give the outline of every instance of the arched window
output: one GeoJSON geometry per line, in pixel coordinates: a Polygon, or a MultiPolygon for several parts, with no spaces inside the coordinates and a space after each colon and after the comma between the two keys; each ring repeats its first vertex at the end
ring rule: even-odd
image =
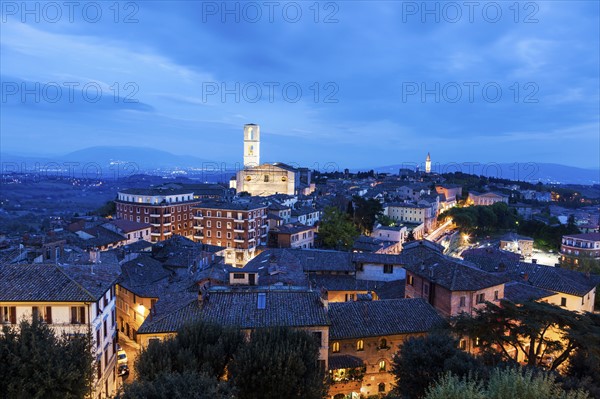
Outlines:
{"type": "Polygon", "coordinates": [[[387,344],[387,340],[384,338],[383,337],[380,341],[379,345],[379,349],[384,349],[388,347],[387,344]]]}
{"type": "Polygon", "coordinates": [[[332,352],[336,353],[340,351],[340,343],[338,342],[334,342],[332,345],[332,352]]]}
{"type": "Polygon", "coordinates": [[[359,351],[363,351],[364,349],[364,341],[361,339],[362,340],[358,340],[356,344],[356,350],[359,351]]]}
{"type": "Polygon", "coordinates": [[[380,393],[384,393],[385,391],[385,382],[384,384],[383,382],[378,384],[378,392],[380,393]]]}
{"type": "Polygon", "coordinates": [[[379,361],[379,371],[386,371],[386,361],[382,359],[382,360],[379,361]]]}
{"type": "Polygon", "coordinates": [[[264,175],[264,182],[269,182],[269,176],[268,175],[264,175]]]}

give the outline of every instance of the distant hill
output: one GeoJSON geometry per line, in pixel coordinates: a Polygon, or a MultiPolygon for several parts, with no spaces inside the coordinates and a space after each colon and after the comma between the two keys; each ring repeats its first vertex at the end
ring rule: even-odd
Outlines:
{"type": "MultiPolygon", "coordinates": [[[[211,161],[200,157],[176,155],[168,152],[151,148],[118,146],[97,146],[83,149],[62,155],[41,157],[16,155],[2,153],[2,164],[17,163],[21,169],[30,170],[52,164],[63,167],[73,163],[78,163],[80,167],[89,164],[96,164],[103,170],[115,169],[119,165],[128,167],[131,172],[134,166],[140,171],[168,168],[201,168],[211,161]]],[[[8,171],[7,166],[3,170],[8,171]]]]}
{"type": "MultiPolygon", "coordinates": [[[[582,168],[550,163],[482,163],[478,165],[471,163],[460,164],[458,163],[432,165],[432,172],[451,173],[457,171],[490,177],[496,177],[519,181],[536,182],[540,181],[544,183],[596,184],[600,183],[600,169],[586,169],[582,168]],[[469,168],[469,164],[474,165],[469,168]]],[[[415,163],[404,163],[406,164],[391,165],[374,168],[374,170],[380,173],[392,173],[397,174],[400,168],[414,167],[415,163]]]]}

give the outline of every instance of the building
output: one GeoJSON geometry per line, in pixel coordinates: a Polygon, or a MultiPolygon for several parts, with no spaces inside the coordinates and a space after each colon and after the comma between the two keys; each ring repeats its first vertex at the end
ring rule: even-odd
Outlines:
{"type": "Polygon", "coordinates": [[[307,290],[292,290],[272,288],[268,290],[257,288],[240,290],[221,287],[214,287],[202,292],[195,298],[179,303],[179,306],[169,309],[165,308],[164,312],[158,311],[144,322],[138,333],[144,347],[155,338],[161,340],[176,333],[178,329],[186,323],[196,321],[201,319],[219,324],[224,326],[237,328],[248,333],[257,328],[280,327],[290,327],[306,331],[313,334],[320,341],[319,358],[326,370],[329,346],[329,319],[327,315],[328,302],[320,297],[319,293],[307,290]]]}
{"type": "Polygon", "coordinates": [[[592,261],[596,262],[600,261],[600,233],[584,233],[582,234],[566,235],[562,237],[562,241],[560,253],[562,263],[575,269],[579,267],[583,261],[592,261]]]}
{"type": "Polygon", "coordinates": [[[533,254],[533,247],[534,241],[532,238],[518,235],[513,233],[508,233],[500,239],[499,249],[512,252],[517,253],[524,257],[531,257],[533,254]]]}
{"type": "Polygon", "coordinates": [[[268,237],[268,246],[272,248],[314,248],[314,243],[315,227],[298,224],[289,224],[285,225],[282,225],[269,230],[268,237]]]}
{"type": "Polygon", "coordinates": [[[361,301],[330,303],[328,315],[331,321],[329,341],[329,370],[331,381],[328,397],[335,399],[344,397],[370,397],[387,393],[394,387],[395,377],[391,372],[393,357],[401,343],[411,337],[422,336],[444,322],[431,305],[421,299],[395,299],[397,300],[361,301]]]}
{"type": "Polygon", "coordinates": [[[428,232],[435,228],[436,220],[435,212],[433,207],[429,205],[398,202],[384,204],[384,211],[385,215],[398,222],[402,223],[406,222],[408,223],[423,224],[425,232],[428,232]]]}
{"type": "Polygon", "coordinates": [[[445,195],[446,200],[454,199],[454,200],[462,198],[462,186],[450,184],[439,184],[435,186],[436,193],[445,195]]]}
{"type": "Polygon", "coordinates": [[[288,165],[284,163],[260,163],[260,126],[253,124],[248,124],[244,126],[244,155],[243,153],[244,169],[237,172],[235,182],[230,180],[230,186],[235,188],[238,193],[242,192],[246,192],[253,196],[267,196],[277,194],[286,194],[290,195],[301,194],[309,194],[313,192],[315,188],[314,183],[311,183],[311,171],[307,168],[300,168],[288,165]]]}
{"type": "Polygon", "coordinates": [[[318,223],[320,219],[321,211],[310,207],[304,207],[300,208],[291,210],[291,221],[294,222],[309,226],[313,226],[318,223]]]}
{"type": "Polygon", "coordinates": [[[192,207],[200,203],[195,199],[193,191],[163,187],[157,187],[148,189],[130,189],[119,192],[116,201],[116,219],[126,220],[141,223],[149,223],[151,226],[150,239],[152,243],[167,239],[176,234],[191,238],[193,237],[193,222],[192,207]]]}
{"type": "Polygon", "coordinates": [[[469,192],[469,194],[467,201],[467,205],[480,206],[485,206],[492,205],[499,202],[503,202],[508,204],[508,200],[509,196],[504,194],[496,193],[492,192],[484,193],[473,192],[469,192]]]}
{"type": "Polygon", "coordinates": [[[429,174],[430,172],[431,174],[431,160],[430,153],[428,153],[426,158],[425,165],[425,173],[429,174]]]}
{"type": "Polygon", "coordinates": [[[194,221],[194,240],[207,244],[225,247],[225,263],[241,267],[255,256],[256,250],[259,245],[266,245],[268,235],[267,212],[267,205],[260,202],[251,201],[247,203],[224,203],[216,202],[200,204],[194,207],[192,212],[194,221]]]}
{"type": "Polygon", "coordinates": [[[138,222],[122,219],[116,219],[102,225],[102,227],[122,235],[127,239],[124,245],[127,245],[133,243],[139,240],[151,241],[151,230],[152,226],[148,223],[138,222]]]}
{"type": "Polygon", "coordinates": [[[96,360],[96,372],[93,384],[93,398],[104,398],[116,394],[116,331],[115,284],[119,273],[118,264],[106,261],[101,264],[84,264],[60,266],[56,264],[36,264],[0,265],[0,319],[2,323],[16,327],[22,318],[40,317],[59,337],[62,333],[69,334],[86,334],[90,332],[94,341],[94,353],[96,360]]]}

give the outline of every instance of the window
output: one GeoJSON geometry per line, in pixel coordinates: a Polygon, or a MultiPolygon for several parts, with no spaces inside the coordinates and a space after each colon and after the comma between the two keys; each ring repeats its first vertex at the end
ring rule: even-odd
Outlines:
{"type": "Polygon", "coordinates": [[[258,294],[257,307],[259,309],[265,309],[266,307],[266,294],[264,293],[260,293],[258,294]]]}
{"type": "Polygon", "coordinates": [[[466,348],[466,341],[463,339],[461,339],[459,343],[459,347],[461,350],[465,350],[466,348]]]}
{"type": "Polygon", "coordinates": [[[474,341],[474,342],[473,346],[475,347],[479,347],[481,344],[479,337],[476,337],[474,341]]]}
{"type": "Polygon", "coordinates": [[[379,383],[378,386],[378,392],[383,393],[385,392],[385,383],[379,383]]]}
{"type": "Polygon", "coordinates": [[[345,294],[345,301],[354,301],[354,294],[345,294]]]}
{"type": "Polygon", "coordinates": [[[460,298],[459,307],[465,307],[466,305],[466,298],[465,296],[461,296],[460,298]]]}
{"type": "Polygon", "coordinates": [[[107,324],[107,320],[104,320],[103,323],[103,335],[105,339],[107,336],[108,331],[107,324]]]}
{"type": "Polygon", "coordinates": [[[269,176],[268,175],[264,175],[264,182],[269,182],[269,176]]]}
{"type": "Polygon", "coordinates": [[[393,272],[393,265],[384,265],[383,273],[384,272],[386,274],[392,274],[393,272]]]}
{"type": "Polygon", "coordinates": [[[476,303],[479,304],[484,303],[485,301],[485,293],[479,293],[481,294],[477,294],[476,299],[476,303]]]}
{"type": "Polygon", "coordinates": [[[234,273],[233,276],[234,279],[243,279],[245,278],[245,274],[243,273],[234,273]]]}
{"type": "Polygon", "coordinates": [[[217,231],[216,233],[216,237],[219,238],[221,238],[221,231],[217,231]]]}
{"type": "Polygon", "coordinates": [[[75,307],[71,307],[71,324],[84,324],[86,323],[85,312],[85,307],[83,306],[77,306],[79,307],[73,306],[75,307]]]}
{"type": "Polygon", "coordinates": [[[0,308],[0,323],[5,323],[16,324],[16,307],[14,306],[3,306],[1,307],[0,308]]]}
{"type": "Polygon", "coordinates": [[[408,285],[409,285],[413,286],[414,284],[414,277],[412,275],[408,275],[407,280],[408,285]]]}
{"type": "Polygon", "coordinates": [[[388,348],[387,341],[385,338],[382,338],[379,343],[378,349],[386,349],[388,348]]]}
{"type": "Polygon", "coordinates": [[[498,301],[499,299],[499,292],[500,291],[496,290],[494,292],[494,301],[498,301]]]}
{"type": "Polygon", "coordinates": [[[221,222],[219,221],[216,222],[216,227],[219,228],[221,228],[221,222]]]}
{"type": "Polygon", "coordinates": [[[380,360],[379,363],[379,371],[381,372],[386,371],[386,361],[384,360],[380,360]]]}
{"type": "Polygon", "coordinates": [[[332,345],[332,352],[334,353],[338,353],[340,350],[340,343],[338,342],[334,342],[332,345]]]}
{"type": "Polygon", "coordinates": [[[45,309],[44,315],[44,319],[45,323],[50,324],[52,324],[52,307],[50,306],[46,306],[45,309]]]}
{"type": "Polygon", "coordinates": [[[356,350],[359,351],[363,351],[364,349],[364,341],[362,340],[358,340],[356,344],[356,350]]]}
{"type": "Polygon", "coordinates": [[[211,221],[206,221],[206,227],[209,227],[210,229],[211,225],[211,221]]]}
{"type": "Polygon", "coordinates": [[[560,306],[566,307],[567,305],[567,298],[565,297],[561,297],[561,304],[560,306]]]}

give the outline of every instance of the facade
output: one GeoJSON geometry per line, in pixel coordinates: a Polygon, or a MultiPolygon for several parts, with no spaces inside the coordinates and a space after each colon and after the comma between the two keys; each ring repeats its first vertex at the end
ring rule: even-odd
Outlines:
{"type": "Polygon", "coordinates": [[[151,241],[151,230],[152,226],[148,223],[136,222],[123,219],[115,219],[101,226],[124,236],[127,240],[124,245],[127,245],[133,243],[139,240],[151,241]]]}
{"type": "Polygon", "coordinates": [[[39,317],[59,335],[63,333],[72,334],[85,334],[90,332],[94,340],[94,347],[96,359],[96,376],[93,386],[92,398],[102,398],[114,395],[116,391],[116,333],[115,284],[118,274],[118,265],[107,264],[95,265],[92,273],[92,265],[77,265],[59,266],[55,264],[25,264],[0,266],[0,323],[16,326],[21,319],[26,318],[39,317]]]}
{"type": "Polygon", "coordinates": [[[245,124],[244,127],[244,155],[243,160],[244,168],[248,168],[258,166],[260,165],[260,127],[255,124],[245,124]]]}
{"type": "Polygon", "coordinates": [[[194,222],[194,240],[206,244],[225,247],[225,263],[241,267],[255,256],[256,249],[260,245],[266,245],[268,235],[267,208],[265,204],[254,202],[245,204],[237,203],[214,203],[198,204],[192,211],[194,222]]]}
{"type": "Polygon", "coordinates": [[[560,253],[561,257],[561,262],[576,269],[580,264],[584,260],[600,261],[600,233],[585,233],[581,234],[567,235],[562,237],[562,241],[560,253]]]}
{"type": "Polygon", "coordinates": [[[328,397],[333,399],[349,397],[367,397],[389,393],[396,381],[391,371],[392,360],[400,344],[409,338],[423,335],[441,323],[442,319],[430,305],[421,299],[396,299],[398,300],[360,301],[337,303],[330,303],[328,312],[331,322],[329,342],[329,370],[331,381],[328,397]]]}
{"type": "Polygon", "coordinates": [[[436,215],[433,207],[428,205],[407,203],[390,203],[384,206],[384,214],[398,222],[402,223],[406,222],[408,223],[423,224],[425,232],[428,232],[435,228],[436,220],[435,222],[436,215]]]}
{"type": "Polygon", "coordinates": [[[194,193],[187,190],[164,188],[130,189],[118,193],[118,197],[116,201],[116,218],[141,223],[147,223],[151,224],[150,241],[155,242],[165,240],[176,234],[191,238],[193,237],[193,222],[192,207],[200,202],[194,198],[194,193]]]}
{"type": "Polygon", "coordinates": [[[268,246],[274,248],[303,248],[305,249],[314,247],[314,240],[315,228],[311,226],[301,225],[283,225],[269,230],[268,237],[269,237],[268,246]]]}
{"type": "Polygon", "coordinates": [[[507,234],[500,239],[499,249],[512,252],[517,253],[524,257],[531,257],[533,254],[533,247],[534,241],[532,238],[521,236],[514,234],[507,234]]]}
{"type": "Polygon", "coordinates": [[[503,202],[508,204],[508,195],[500,194],[492,192],[484,193],[470,192],[467,201],[467,205],[480,206],[485,206],[492,205],[498,202],[503,202]]]}
{"type": "Polygon", "coordinates": [[[435,189],[438,194],[443,194],[445,197],[447,201],[453,199],[456,201],[456,199],[462,197],[462,186],[456,185],[436,185],[435,189]]]}

